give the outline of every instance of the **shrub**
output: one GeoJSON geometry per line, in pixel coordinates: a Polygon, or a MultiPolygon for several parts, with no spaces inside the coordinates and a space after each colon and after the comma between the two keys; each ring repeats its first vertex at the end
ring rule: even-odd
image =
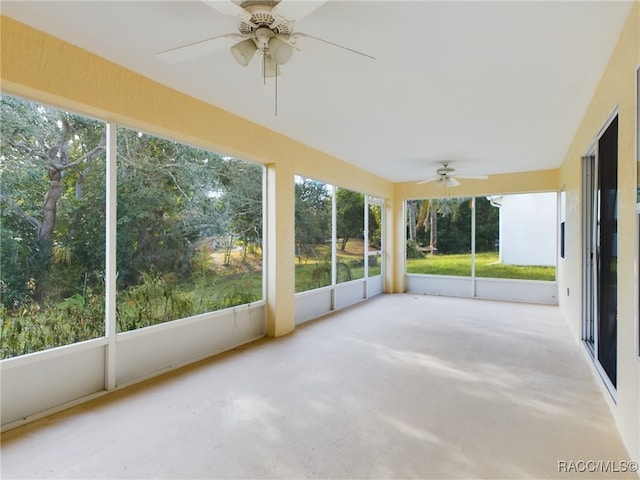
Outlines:
{"type": "Polygon", "coordinates": [[[423,258],[424,256],[423,252],[420,251],[416,242],[411,240],[407,240],[406,247],[406,258],[410,259],[423,258]]]}

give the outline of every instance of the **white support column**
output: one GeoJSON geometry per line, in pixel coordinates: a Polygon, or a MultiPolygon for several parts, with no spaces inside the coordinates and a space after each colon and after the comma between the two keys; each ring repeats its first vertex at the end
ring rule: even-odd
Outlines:
{"type": "Polygon", "coordinates": [[[472,297],[476,297],[476,287],[475,264],[476,242],[476,204],[475,197],[472,197],[471,202],[471,277],[472,289],[471,293],[472,297]]]}
{"type": "Polygon", "coordinates": [[[369,262],[368,254],[369,232],[369,209],[368,196],[364,193],[364,228],[363,237],[364,250],[363,248],[364,256],[364,266],[365,292],[365,299],[369,297],[369,293],[368,282],[369,274],[368,270],[369,262]]]}
{"type": "Polygon", "coordinates": [[[268,258],[267,254],[269,238],[268,231],[268,220],[269,216],[268,207],[269,203],[268,192],[268,171],[267,167],[263,166],[262,177],[262,243],[261,247],[262,253],[262,299],[266,300],[268,295],[267,288],[267,277],[269,269],[268,258]]]}
{"type": "Polygon", "coordinates": [[[116,133],[117,126],[113,123],[108,123],[106,131],[106,212],[106,223],[105,294],[105,334],[108,340],[106,348],[105,377],[105,389],[110,390],[116,387],[116,274],[116,246],[117,238],[116,234],[117,212],[117,159],[116,150],[117,146],[116,133]]]}
{"type": "Polygon", "coordinates": [[[380,249],[381,253],[379,261],[380,261],[382,283],[381,287],[384,292],[384,280],[386,277],[386,266],[385,261],[387,257],[387,247],[386,232],[390,229],[387,225],[387,221],[386,206],[389,200],[384,200],[380,205],[380,249]]]}
{"type": "Polygon", "coordinates": [[[336,296],[335,287],[337,284],[337,211],[337,186],[331,186],[332,227],[331,261],[332,265],[331,274],[331,283],[332,287],[331,292],[331,310],[335,310],[336,302],[336,296]]]}

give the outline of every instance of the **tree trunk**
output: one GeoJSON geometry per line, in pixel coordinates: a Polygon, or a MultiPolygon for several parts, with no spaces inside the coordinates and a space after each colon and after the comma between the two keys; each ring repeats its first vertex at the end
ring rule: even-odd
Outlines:
{"type": "Polygon", "coordinates": [[[62,172],[53,168],[49,168],[49,176],[50,182],[49,189],[44,198],[43,213],[43,219],[38,234],[38,243],[41,249],[41,255],[48,256],[52,246],[57,214],[57,204],[62,192],[62,172]]]}
{"type": "Polygon", "coordinates": [[[437,211],[435,208],[431,208],[430,213],[430,240],[431,254],[436,256],[437,252],[437,211]]]}
{"type": "Polygon", "coordinates": [[[415,242],[417,241],[416,214],[416,201],[411,200],[407,202],[409,218],[409,240],[415,242]]]}

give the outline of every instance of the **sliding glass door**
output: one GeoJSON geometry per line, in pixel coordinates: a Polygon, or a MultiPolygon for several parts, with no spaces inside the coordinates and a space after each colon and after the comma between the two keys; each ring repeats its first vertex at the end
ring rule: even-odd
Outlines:
{"type": "Polygon", "coordinates": [[[616,385],[617,363],[617,233],[618,119],[616,115],[598,139],[594,156],[588,156],[583,159],[583,181],[584,237],[583,260],[583,338],[591,350],[599,365],[614,389],[616,385]]]}

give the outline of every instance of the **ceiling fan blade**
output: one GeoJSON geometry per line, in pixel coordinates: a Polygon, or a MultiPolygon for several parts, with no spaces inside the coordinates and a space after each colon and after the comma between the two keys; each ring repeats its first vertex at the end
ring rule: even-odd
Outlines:
{"type": "Polygon", "coordinates": [[[372,56],[367,54],[350,48],[345,46],[341,45],[316,37],[312,35],[300,32],[296,32],[290,37],[294,40],[299,37],[310,38],[323,43],[336,47],[346,50],[351,52],[368,58],[372,60],[377,60],[372,56]]]}
{"type": "Polygon", "coordinates": [[[326,3],[329,0],[281,0],[279,4],[271,12],[289,21],[298,21],[309,15],[326,3]]]}
{"type": "Polygon", "coordinates": [[[488,179],[488,176],[486,175],[470,175],[460,174],[456,174],[454,175],[458,178],[465,179],[469,179],[484,180],[488,179]]]}
{"type": "Polygon", "coordinates": [[[222,49],[226,47],[230,47],[235,41],[241,40],[245,37],[239,34],[224,34],[177,47],[157,53],[156,56],[163,61],[170,63],[177,63],[208,54],[222,49]]]}
{"type": "Polygon", "coordinates": [[[235,18],[240,17],[245,17],[250,18],[249,13],[245,10],[237,3],[231,0],[200,0],[205,4],[214,9],[220,13],[226,16],[230,16],[235,18]]]}
{"type": "Polygon", "coordinates": [[[437,180],[438,180],[442,177],[438,176],[435,176],[415,183],[419,184],[423,184],[437,180]]]}

